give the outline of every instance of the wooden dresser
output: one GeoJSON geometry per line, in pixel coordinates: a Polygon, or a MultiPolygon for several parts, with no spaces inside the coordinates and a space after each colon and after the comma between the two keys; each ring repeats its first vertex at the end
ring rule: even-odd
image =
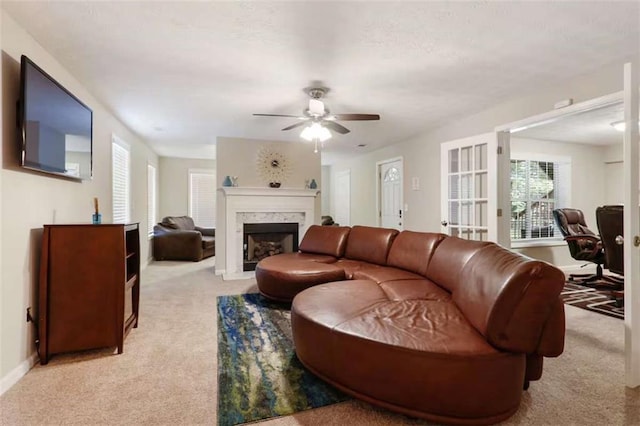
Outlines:
{"type": "Polygon", "coordinates": [[[64,352],[117,346],[119,355],[123,350],[123,340],[131,328],[137,327],[140,283],[140,245],[138,223],[129,224],[77,225],[45,225],[43,234],[40,273],[39,294],[39,352],[41,364],[47,364],[51,355],[64,352]]]}

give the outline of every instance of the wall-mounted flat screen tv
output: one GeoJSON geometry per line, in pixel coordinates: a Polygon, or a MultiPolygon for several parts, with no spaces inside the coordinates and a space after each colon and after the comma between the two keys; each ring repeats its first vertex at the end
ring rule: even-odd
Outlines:
{"type": "Polygon", "coordinates": [[[18,113],[19,137],[21,145],[21,165],[26,168],[80,180],[92,179],[92,110],[24,55],[21,58],[21,83],[18,113]]]}

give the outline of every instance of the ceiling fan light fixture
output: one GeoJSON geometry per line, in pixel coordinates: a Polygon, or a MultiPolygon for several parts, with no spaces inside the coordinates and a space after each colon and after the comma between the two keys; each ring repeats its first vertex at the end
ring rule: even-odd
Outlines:
{"type": "Polygon", "coordinates": [[[309,141],[319,140],[321,143],[331,138],[331,133],[327,128],[316,122],[304,128],[300,135],[304,139],[309,141]]]}
{"type": "Polygon", "coordinates": [[[315,99],[310,99],[309,102],[309,114],[313,116],[318,117],[323,116],[325,113],[325,109],[324,104],[322,101],[315,99]]]}
{"type": "MultiPolygon", "coordinates": [[[[622,132],[624,132],[626,128],[626,125],[624,120],[620,120],[622,121],[618,121],[610,123],[611,126],[616,130],[622,132]]],[[[638,124],[640,127],[640,120],[638,124]]]]}

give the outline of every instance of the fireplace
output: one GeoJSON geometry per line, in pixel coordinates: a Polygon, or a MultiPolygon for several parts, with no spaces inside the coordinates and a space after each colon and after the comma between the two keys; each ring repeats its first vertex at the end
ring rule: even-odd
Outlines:
{"type": "Polygon", "coordinates": [[[298,236],[299,223],[244,223],[243,228],[243,271],[253,271],[260,260],[266,257],[278,254],[296,252],[298,249],[298,236]]]}

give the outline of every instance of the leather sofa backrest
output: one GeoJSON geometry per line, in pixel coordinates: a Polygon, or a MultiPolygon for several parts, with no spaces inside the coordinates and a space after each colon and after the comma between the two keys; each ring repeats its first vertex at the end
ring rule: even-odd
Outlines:
{"type": "Polygon", "coordinates": [[[348,259],[363,261],[380,265],[386,265],[387,257],[392,244],[399,231],[394,229],[363,226],[353,226],[348,237],[344,257],[348,259]]]}
{"type": "Polygon", "coordinates": [[[387,260],[387,265],[399,268],[422,275],[426,275],[428,264],[437,247],[446,237],[446,235],[437,233],[428,233],[408,231],[402,231],[397,236],[393,242],[387,260]]]}
{"type": "Polygon", "coordinates": [[[351,228],[347,227],[331,226],[325,226],[311,225],[305,234],[299,246],[299,251],[307,253],[311,253],[328,255],[336,257],[343,257],[347,241],[351,228]]]}
{"type": "Polygon", "coordinates": [[[165,227],[174,229],[183,230],[195,230],[194,222],[192,218],[188,216],[168,216],[164,218],[160,224],[165,227]]]}
{"type": "Polygon", "coordinates": [[[464,266],[469,260],[474,255],[484,247],[492,243],[467,240],[461,239],[457,237],[446,237],[437,247],[431,258],[426,270],[425,276],[453,294],[460,284],[460,274],[464,266]]]}
{"type": "MultiPolygon", "coordinates": [[[[558,344],[552,329],[545,330],[564,286],[565,276],[559,269],[545,262],[536,261],[491,243],[482,247],[464,263],[459,274],[459,284],[452,293],[453,300],[469,321],[495,347],[504,350],[528,353],[534,353],[542,346],[546,352],[555,352],[558,348],[553,347],[558,344]],[[550,342],[540,342],[544,332],[549,338],[550,342]]],[[[457,257],[457,253],[448,251],[450,257],[457,257]]],[[[435,253],[442,248],[442,243],[435,253]]]]}

